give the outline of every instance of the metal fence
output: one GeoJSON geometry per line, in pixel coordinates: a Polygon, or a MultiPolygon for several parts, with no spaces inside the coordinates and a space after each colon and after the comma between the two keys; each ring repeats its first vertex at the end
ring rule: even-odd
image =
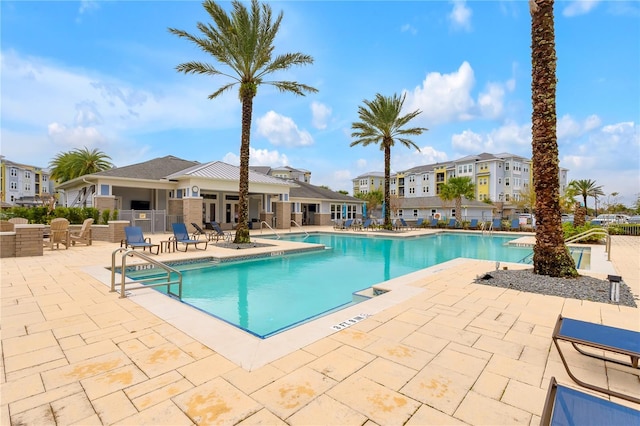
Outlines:
{"type": "Polygon", "coordinates": [[[171,225],[170,218],[175,222],[178,217],[181,221],[183,216],[167,216],[166,210],[121,210],[119,213],[119,220],[128,220],[132,226],[138,226],[142,229],[144,233],[163,233],[171,230],[171,225]]]}

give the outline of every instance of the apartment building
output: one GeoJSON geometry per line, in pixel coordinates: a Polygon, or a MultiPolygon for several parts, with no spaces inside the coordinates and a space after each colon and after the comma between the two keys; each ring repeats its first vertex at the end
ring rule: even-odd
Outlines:
{"type": "Polygon", "coordinates": [[[0,156],[0,187],[1,199],[3,206],[30,206],[42,204],[43,200],[49,198],[53,192],[53,182],[50,181],[50,174],[48,170],[36,166],[21,164],[7,160],[4,156],[0,156]]]}
{"type": "Polygon", "coordinates": [[[378,190],[380,191],[384,190],[384,172],[369,172],[356,177],[353,181],[353,194],[362,193],[367,193],[378,190]]]}
{"type": "MultiPolygon", "coordinates": [[[[390,190],[391,194],[400,198],[411,198],[439,196],[441,187],[452,177],[469,177],[474,184],[476,192],[475,199],[479,201],[490,201],[499,205],[500,209],[504,215],[513,213],[515,206],[521,198],[521,194],[532,192],[532,160],[509,153],[492,154],[488,153],[482,153],[477,155],[471,155],[447,162],[419,166],[392,174],[390,178],[390,190]]],[[[384,181],[383,173],[372,172],[353,178],[353,191],[354,195],[368,188],[362,183],[381,176],[382,186],[384,181]]],[[[568,184],[568,169],[560,168],[560,190],[563,194],[568,184]]]]}

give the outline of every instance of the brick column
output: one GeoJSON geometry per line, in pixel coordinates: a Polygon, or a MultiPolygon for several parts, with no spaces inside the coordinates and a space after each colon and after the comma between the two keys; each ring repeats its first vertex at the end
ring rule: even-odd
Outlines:
{"type": "Polygon", "coordinates": [[[124,240],[126,236],[124,229],[125,227],[130,226],[130,222],[125,220],[120,220],[116,221],[108,221],[109,229],[109,242],[118,243],[124,240]]]}
{"type": "Polygon", "coordinates": [[[291,215],[291,202],[283,202],[279,201],[275,203],[275,216],[277,217],[277,221],[276,228],[279,229],[287,229],[290,227],[291,215]]]}
{"type": "Polygon", "coordinates": [[[16,235],[15,246],[15,257],[39,256],[43,256],[43,235],[44,225],[16,225],[15,228],[16,235]]]}

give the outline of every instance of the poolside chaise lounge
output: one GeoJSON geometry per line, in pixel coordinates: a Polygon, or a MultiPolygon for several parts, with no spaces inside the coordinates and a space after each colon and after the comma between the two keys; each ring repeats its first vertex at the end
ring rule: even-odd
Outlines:
{"type": "Polygon", "coordinates": [[[439,220],[435,218],[432,218],[430,221],[430,225],[428,225],[432,228],[437,228],[438,226],[438,222],[439,220]]]}
{"type": "Polygon", "coordinates": [[[354,220],[352,219],[347,219],[344,223],[340,229],[342,230],[353,229],[352,227],[354,222],[354,220]]]}
{"type": "Polygon", "coordinates": [[[424,219],[420,217],[420,218],[417,219],[415,225],[414,224],[414,229],[417,229],[423,227],[424,221],[424,219]]]}
{"type": "Polygon", "coordinates": [[[640,357],[640,333],[635,331],[627,330],[569,318],[564,318],[559,314],[552,336],[553,342],[557,349],[566,371],[572,380],[583,387],[640,404],[640,398],[637,394],[633,396],[601,387],[579,380],[572,372],[562,351],[559,341],[569,342],[580,354],[610,362],[631,367],[637,370],[640,357]],[[630,357],[630,362],[626,362],[603,355],[602,351],[630,357]],[[596,353],[582,349],[581,347],[589,347],[601,353],[596,353]]]}
{"type": "Polygon", "coordinates": [[[494,230],[501,230],[502,228],[502,220],[500,219],[493,219],[491,228],[494,230]]]}
{"type": "Polygon", "coordinates": [[[520,223],[518,218],[514,219],[513,219],[510,224],[510,230],[514,231],[516,230],[520,230],[520,223]]]}
{"type": "Polygon", "coordinates": [[[142,248],[144,252],[148,247],[150,253],[154,254],[159,255],[160,245],[151,243],[150,237],[145,238],[143,232],[141,228],[137,226],[124,227],[126,239],[121,242],[121,247],[124,243],[125,248],[131,247],[133,249],[138,248],[142,248]],[[153,253],[154,246],[156,249],[155,253],[153,253]]]}
{"type": "Polygon", "coordinates": [[[222,239],[226,241],[231,241],[234,237],[232,233],[225,233],[221,228],[219,224],[215,221],[211,221],[210,224],[211,228],[213,229],[214,233],[212,233],[212,240],[214,237],[216,241],[222,239]]]}
{"type": "Polygon", "coordinates": [[[92,218],[86,218],[83,223],[80,231],[72,233],[70,233],[69,237],[72,245],[75,245],[77,243],[82,243],[88,245],[92,245],[92,229],[91,229],[94,219],[92,218]]]}
{"type": "Polygon", "coordinates": [[[184,223],[172,223],[172,228],[174,236],[173,235],[172,239],[175,243],[175,249],[178,250],[178,244],[184,245],[184,250],[180,250],[186,252],[191,244],[198,250],[206,250],[208,241],[195,239],[190,238],[190,236],[184,223]],[[198,246],[204,244],[204,247],[198,249],[198,246]]]}
{"type": "Polygon", "coordinates": [[[451,229],[455,229],[457,224],[457,220],[455,218],[451,218],[448,223],[447,228],[451,229]]]}
{"type": "Polygon", "coordinates": [[[544,426],[553,425],[578,425],[582,426],[597,425],[640,425],[640,411],[575,389],[558,384],[556,378],[552,376],[541,418],[540,424],[544,426]]]}
{"type": "Polygon", "coordinates": [[[474,229],[478,229],[478,219],[472,219],[469,225],[469,229],[476,230],[474,229]]]}
{"type": "Polygon", "coordinates": [[[204,236],[207,240],[207,241],[211,241],[216,238],[216,233],[215,231],[211,232],[208,232],[201,227],[201,226],[196,223],[191,222],[193,223],[190,224],[197,230],[192,234],[193,239],[197,239],[200,235],[204,236]]]}

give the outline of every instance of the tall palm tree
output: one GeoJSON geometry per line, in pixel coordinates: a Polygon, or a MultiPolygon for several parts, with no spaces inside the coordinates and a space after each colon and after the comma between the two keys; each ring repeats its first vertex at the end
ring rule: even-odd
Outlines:
{"type": "Polygon", "coordinates": [[[475,199],[475,186],[470,177],[452,177],[447,180],[447,183],[442,186],[439,195],[443,200],[455,200],[456,221],[460,223],[458,219],[462,217],[462,198],[469,200],[475,199]]]}
{"type": "Polygon", "coordinates": [[[533,179],[536,198],[536,214],[538,218],[533,260],[535,273],[555,277],[572,277],[577,276],[575,264],[565,244],[561,221],[559,171],[558,149],[556,131],[557,116],[556,111],[556,59],[553,8],[555,0],[530,0],[529,5],[532,18],[531,28],[532,82],[532,141],[533,179]]]}
{"type": "Polygon", "coordinates": [[[242,128],[241,133],[238,226],[236,230],[235,243],[250,243],[248,224],[249,163],[250,157],[250,133],[252,120],[253,100],[260,85],[273,85],[280,91],[303,95],[307,92],[318,92],[315,88],[292,81],[264,81],[265,77],[275,72],[285,70],[295,65],[313,64],[313,57],[300,53],[289,53],[273,56],[274,40],[278,32],[283,15],[282,11],[274,21],[270,5],[260,3],[256,0],[252,0],[250,12],[240,1],[235,0],[231,3],[233,9],[229,15],[220,5],[211,0],[205,0],[203,6],[213,21],[213,24],[197,22],[197,26],[202,34],[196,37],[182,30],[168,28],[171,33],[190,41],[217,60],[221,64],[231,69],[225,73],[213,65],[197,61],[182,63],[176,67],[177,71],[187,74],[198,74],[227,77],[234,81],[224,85],[208,96],[212,100],[234,86],[239,84],[239,97],[242,107],[242,128]]]}
{"type": "Polygon", "coordinates": [[[572,180],[568,185],[571,192],[575,196],[582,196],[585,209],[587,206],[587,197],[592,197],[596,199],[600,196],[605,196],[601,186],[596,185],[595,181],[588,179],[582,179],[580,180],[572,180]]]}
{"type": "Polygon", "coordinates": [[[366,146],[372,143],[379,143],[384,155],[385,170],[384,195],[385,210],[384,215],[384,228],[392,229],[390,217],[390,175],[391,147],[397,142],[408,148],[414,148],[420,151],[419,147],[412,141],[403,136],[410,135],[419,135],[429,129],[418,127],[402,128],[414,118],[422,112],[419,110],[400,116],[406,94],[400,97],[396,94],[390,97],[386,97],[378,93],[373,101],[363,100],[365,106],[358,106],[358,114],[361,121],[352,123],[353,132],[351,136],[358,139],[349,144],[352,147],[359,144],[366,146]]]}
{"type": "Polygon", "coordinates": [[[58,153],[50,163],[49,166],[51,170],[51,178],[61,183],[84,175],[91,174],[110,169],[114,165],[108,160],[112,159],[108,155],[97,149],[89,150],[86,146],[82,149],[76,149],[68,152],[58,153]]]}

